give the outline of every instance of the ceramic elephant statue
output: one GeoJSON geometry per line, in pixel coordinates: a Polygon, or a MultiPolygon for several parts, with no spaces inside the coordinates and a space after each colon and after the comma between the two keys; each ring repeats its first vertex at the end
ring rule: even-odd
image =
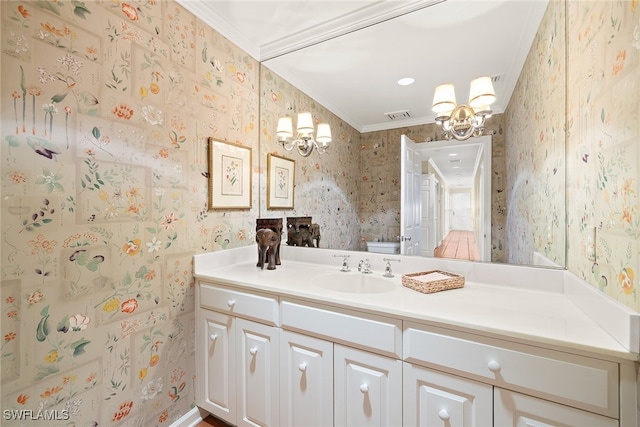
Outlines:
{"type": "Polygon", "coordinates": [[[281,265],[279,253],[280,243],[281,238],[279,233],[270,229],[262,228],[256,231],[256,240],[258,247],[258,261],[257,266],[264,270],[264,264],[268,264],[266,269],[271,270],[276,269],[276,265],[281,265]]]}
{"type": "Polygon", "coordinates": [[[301,247],[303,246],[314,247],[311,233],[309,227],[301,226],[296,232],[291,228],[288,232],[287,244],[293,246],[297,246],[301,247]]]}

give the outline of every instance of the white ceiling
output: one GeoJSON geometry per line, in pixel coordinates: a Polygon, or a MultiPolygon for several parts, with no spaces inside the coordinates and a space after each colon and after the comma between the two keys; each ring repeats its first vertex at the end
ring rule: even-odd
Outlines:
{"type": "Polygon", "coordinates": [[[498,101],[492,106],[495,113],[502,113],[507,105],[547,4],[547,0],[224,0],[176,0],[238,46],[361,132],[365,132],[410,126],[434,122],[431,104],[434,89],[438,84],[451,82],[455,84],[458,103],[466,103],[470,80],[479,76],[498,76],[494,86],[498,101]],[[411,117],[392,120],[385,114],[407,110],[411,117]],[[413,85],[401,86],[396,82],[403,77],[415,78],[413,85]]]}

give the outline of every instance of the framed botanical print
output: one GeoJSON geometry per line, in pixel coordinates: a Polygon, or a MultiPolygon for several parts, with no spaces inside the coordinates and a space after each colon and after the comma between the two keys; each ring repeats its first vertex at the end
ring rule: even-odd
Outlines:
{"type": "Polygon", "coordinates": [[[208,143],[208,167],[209,171],[208,186],[208,203],[209,209],[250,209],[252,201],[251,188],[252,151],[250,147],[209,138],[208,143]]]}
{"type": "Polygon", "coordinates": [[[273,154],[268,154],[267,161],[267,209],[293,209],[294,204],[295,168],[295,161],[290,159],[273,154]]]}

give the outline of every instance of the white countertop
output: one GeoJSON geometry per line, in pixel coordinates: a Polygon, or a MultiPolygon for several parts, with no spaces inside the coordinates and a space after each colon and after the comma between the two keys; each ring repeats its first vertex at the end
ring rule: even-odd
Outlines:
{"type": "Polygon", "coordinates": [[[195,257],[195,274],[198,278],[243,288],[363,311],[520,342],[579,353],[589,353],[615,359],[638,360],[638,354],[627,347],[633,346],[613,337],[609,328],[627,328],[633,333],[637,332],[638,314],[605,298],[601,304],[604,312],[621,311],[604,319],[604,324],[586,313],[584,307],[594,304],[593,298],[599,298],[598,294],[584,289],[590,304],[576,304],[574,294],[584,292],[574,285],[569,293],[563,285],[564,270],[551,270],[510,266],[498,266],[486,263],[443,261],[413,257],[390,256],[403,261],[393,264],[395,278],[384,278],[382,257],[372,253],[335,251],[304,248],[283,248],[282,264],[274,270],[256,268],[257,248],[250,247],[199,255],[195,257]],[[371,275],[394,285],[391,290],[378,293],[358,293],[331,290],[321,286],[339,275],[352,275],[356,281],[361,274],[354,268],[360,258],[369,258],[374,268],[371,275]],[[438,269],[464,275],[466,279],[463,288],[426,294],[401,286],[401,274],[432,270],[438,269]],[[341,260],[332,258],[336,254],[349,254],[352,272],[340,273],[341,260]],[[487,280],[492,270],[496,270],[496,280],[487,280]],[[326,262],[309,262],[309,256],[326,262]],[[607,324],[616,321],[623,325],[607,324]]]}

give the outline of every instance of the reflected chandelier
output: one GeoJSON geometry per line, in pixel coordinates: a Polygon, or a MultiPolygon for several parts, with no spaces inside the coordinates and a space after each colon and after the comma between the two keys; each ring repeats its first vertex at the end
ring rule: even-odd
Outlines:
{"type": "Polygon", "coordinates": [[[292,151],[295,147],[300,155],[304,157],[308,157],[314,149],[320,154],[324,154],[328,147],[329,142],[332,140],[330,127],[328,123],[319,123],[315,139],[313,135],[314,130],[313,121],[311,113],[306,112],[298,114],[296,133],[297,132],[296,139],[288,140],[293,137],[293,125],[291,117],[280,117],[278,123],[276,133],[279,141],[285,150],[292,151]]]}
{"type": "Polygon", "coordinates": [[[454,84],[448,83],[437,86],[434,93],[432,108],[436,115],[435,122],[442,127],[442,132],[446,139],[465,140],[473,136],[479,136],[483,134],[486,120],[492,113],[490,106],[496,99],[494,89],[490,77],[480,77],[471,81],[468,105],[456,105],[454,84]]]}

